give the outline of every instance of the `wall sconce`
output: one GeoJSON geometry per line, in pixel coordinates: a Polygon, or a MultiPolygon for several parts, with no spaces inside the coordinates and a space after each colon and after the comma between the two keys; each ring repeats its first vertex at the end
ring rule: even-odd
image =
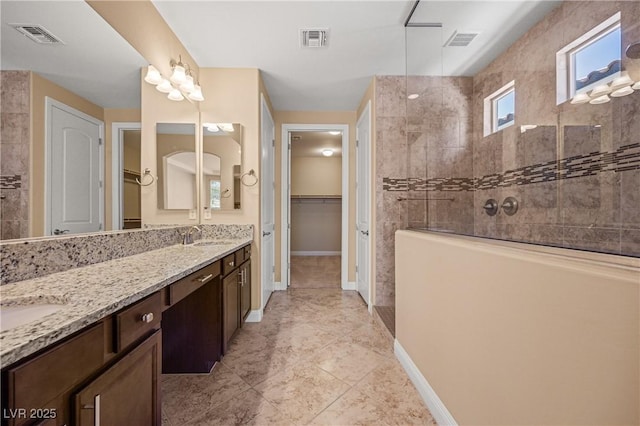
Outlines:
{"type": "Polygon", "coordinates": [[[609,102],[611,97],[620,97],[628,95],[634,92],[634,90],[640,90],[640,82],[634,82],[625,70],[621,75],[608,84],[597,85],[590,93],[584,92],[576,94],[571,100],[571,104],[582,104],[586,103],[595,104],[601,104],[609,102]]]}
{"type": "Polygon", "coordinates": [[[183,64],[179,56],[179,61],[171,60],[170,64],[172,68],[172,76],[168,79],[164,78],[160,72],[152,65],[148,65],[147,73],[144,79],[149,84],[155,85],[157,90],[163,93],[167,93],[168,99],[175,101],[181,101],[186,98],[192,101],[203,101],[204,99],[200,85],[193,78],[191,69],[188,64],[183,64]]]}

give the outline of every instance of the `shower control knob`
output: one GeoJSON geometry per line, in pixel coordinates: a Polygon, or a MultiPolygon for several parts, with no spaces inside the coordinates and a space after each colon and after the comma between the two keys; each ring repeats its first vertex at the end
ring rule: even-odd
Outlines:
{"type": "Polygon", "coordinates": [[[496,215],[498,211],[499,207],[497,201],[494,199],[490,199],[485,202],[483,208],[487,214],[487,215],[492,216],[496,215]]]}
{"type": "Polygon", "coordinates": [[[517,200],[513,197],[507,197],[503,202],[501,207],[505,213],[506,214],[510,216],[515,214],[518,210],[519,204],[517,200]]]}

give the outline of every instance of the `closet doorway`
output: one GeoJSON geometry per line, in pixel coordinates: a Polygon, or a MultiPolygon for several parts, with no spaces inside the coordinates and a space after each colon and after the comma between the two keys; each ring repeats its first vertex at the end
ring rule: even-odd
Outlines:
{"type": "Polygon", "coordinates": [[[137,180],[141,179],[141,124],[136,122],[113,122],[112,128],[112,229],[116,230],[141,228],[141,190],[137,180]]]}
{"type": "Polygon", "coordinates": [[[315,125],[309,126],[293,125],[287,130],[283,125],[283,138],[287,145],[283,157],[283,191],[282,280],[291,288],[348,288],[347,275],[348,180],[348,125],[315,125]]]}

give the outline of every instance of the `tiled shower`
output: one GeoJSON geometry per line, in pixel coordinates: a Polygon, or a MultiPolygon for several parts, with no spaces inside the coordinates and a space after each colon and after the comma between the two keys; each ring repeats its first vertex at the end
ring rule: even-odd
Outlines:
{"type": "Polygon", "coordinates": [[[474,75],[450,76],[445,74],[448,47],[442,48],[442,57],[425,59],[416,56],[426,39],[437,44],[448,37],[446,28],[406,28],[407,75],[376,77],[376,130],[377,236],[376,305],[393,306],[395,302],[394,263],[394,232],[398,229],[415,228],[630,256],[640,257],[640,90],[602,104],[557,102],[556,83],[556,53],[575,39],[620,11],[622,69],[635,81],[640,80],[640,60],[626,57],[626,46],[640,41],[640,2],[610,1],[566,1],[560,3],[505,50],[474,75]],[[485,136],[485,98],[513,79],[515,83],[515,125],[485,136]],[[518,210],[512,216],[500,207],[509,196],[518,202],[518,210]],[[489,215],[484,207],[490,199],[498,205],[497,215],[489,215]],[[440,63],[430,67],[424,65],[435,61],[440,63]]]}

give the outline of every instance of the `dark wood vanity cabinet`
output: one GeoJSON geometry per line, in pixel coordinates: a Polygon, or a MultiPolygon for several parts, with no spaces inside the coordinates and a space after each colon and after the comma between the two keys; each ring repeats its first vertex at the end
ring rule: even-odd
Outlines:
{"type": "Polygon", "coordinates": [[[75,424],[82,426],[90,426],[99,425],[103,426],[138,425],[161,425],[160,372],[161,332],[158,330],[74,395],[75,424]]]}
{"type": "Polygon", "coordinates": [[[162,323],[163,340],[162,367],[163,373],[208,373],[221,358],[222,354],[223,330],[222,285],[220,279],[220,262],[216,262],[194,273],[173,284],[169,288],[171,306],[163,312],[162,323]]]}
{"type": "Polygon", "coordinates": [[[107,317],[37,354],[2,371],[2,424],[13,426],[24,425],[91,425],[96,424],[107,425],[126,424],[157,425],[161,424],[159,382],[161,345],[160,328],[161,304],[160,292],[154,294],[118,312],[107,317]],[[141,422],[120,421],[130,414],[141,422]]]}
{"type": "Polygon", "coordinates": [[[230,343],[238,329],[242,326],[251,309],[251,261],[250,263],[251,250],[251,246],[245,246],[231,255],[227,256],[223,259],[223,315],[224,319],[223,348],[226,354],[230,343]]]}

